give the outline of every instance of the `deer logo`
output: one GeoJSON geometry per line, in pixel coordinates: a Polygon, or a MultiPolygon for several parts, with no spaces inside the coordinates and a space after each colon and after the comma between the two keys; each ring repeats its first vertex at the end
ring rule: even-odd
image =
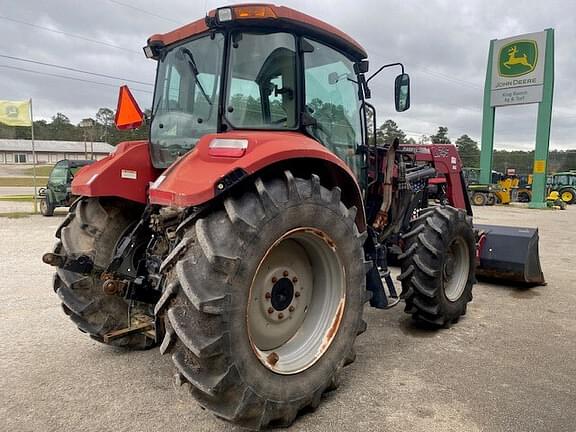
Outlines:
{"type": "Polygon", "coordinates": [[[514,65],[518,65],[518,64],[529,67],[531,69],[534,67],[528,62],[528,58],[526,54],[524,54],[520,57],[516,57],[517,51],[517,46],[515,45],[508,50],[508,60],[502,64],[509,69],[514,65]]]}
{"type": "Polygon", "coordinates": [[[512,77],[524,75],[531,72],[535,69],[538,55],[538,51],[536,42],[532,40],[517,40],[502,47],[500,51],[499,60],[499,74],[504,77],[512,77]]]}

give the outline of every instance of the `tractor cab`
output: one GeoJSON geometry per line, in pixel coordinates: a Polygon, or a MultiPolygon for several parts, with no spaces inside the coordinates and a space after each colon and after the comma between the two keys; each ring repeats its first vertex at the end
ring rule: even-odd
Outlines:
{"type": "MultiPolygon", "coordinates": [[[[167,34],[152,36],[144,49],[147,56],[159,61],[152,113],[150,145],[153,166],[165,169],[180,156],[196,146],[204,135],[232,131],[252,131],[299,132],[318,141],[347,164],[357,175],[360,171],[362,153],[357,150],[366,143],[366,108],[363,101],[370,96],[365,77],[368,67],[365,50],[348,36],[333,27],[287,8],[268,5],[222,7],[201,20],[167,34]]],[[[397,86],[397,110],[402,111],[409,107],[409,80],[406,74],[397,86]]]]}

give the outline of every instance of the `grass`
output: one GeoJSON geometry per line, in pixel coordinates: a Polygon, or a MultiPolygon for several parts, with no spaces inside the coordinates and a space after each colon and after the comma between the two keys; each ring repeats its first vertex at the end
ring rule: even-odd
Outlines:
{"type": "Polygon", "coordinates": [[[33,213],[23,212],[8,212],[6,213],[0,213],[0,218],[6,218],[11,219],[24,218],[28,217],[33,213]]]}
{"type": "Polygon", "coordinates": [[[33,202],[34,200],[34,196],[32,195],[3,195],[5,196],[0,196],[0,201],[5,201],[24,202],[33,202]]]}
{"type": "MultiPolygon", "coordinates": [[[[0,177],[0,187],[34,187],[33,177],[0,177]]],[[[45,187],[46,185],[47,179],[43,179],[37,178],[37,187],[45,187]]]]}
{"type": "MultiPolygon", "coordinates": [[[[48,177],[53,168],[53,165],[43,165],[41,166],[37,166],[36,169],[36,174],[37,176],[41,176],[48,177]]],[[[21,170],[20,172],[22,175],[33,176],[34,174],[33,169],[31,166],[30,168],[26,168],[21,170]]]]}

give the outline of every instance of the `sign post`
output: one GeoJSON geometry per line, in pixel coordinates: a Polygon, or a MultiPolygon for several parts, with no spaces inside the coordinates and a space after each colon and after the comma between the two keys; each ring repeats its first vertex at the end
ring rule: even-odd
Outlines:
{"type": "Polygon", "coordinates": [[[546,207],[545,199],[546,195],[547,165],[549,150],[549,144],[553,99],[554,77],[554,33],[553,29],[547,29],[546,48],[546,56],[544,76],[543,97],[538,109],[538,114],[536,134],[536,141],[533,174],[532,197],[529,207],[533,208],[542,208],[546,207]]]}
{"type": "Polygon", "coordinates": [[[33,174],[34,196],[34,213],[36,214],[38,211],[38,205],[37,200],[38,198],[37,179],[36,163],[37,161],[35,149],[34,128],[33,122],[33,118],[32,97],[29,101],[30,115],[31,137],[32,152],[33,164],[33,174]]]}
{"type": "Polygon", "coordinates": [[[530,207],[537,208],[544,207],[545,191],[554,80],[554,29],[548,29],[542,32],[526,34],[504,39],[491,41],[490,45],[484,95],[481,154],[481,170],[480,183],[491,183],[495,114],[495,107],[535,103],[539,103],[532,197],[530,207]]]}

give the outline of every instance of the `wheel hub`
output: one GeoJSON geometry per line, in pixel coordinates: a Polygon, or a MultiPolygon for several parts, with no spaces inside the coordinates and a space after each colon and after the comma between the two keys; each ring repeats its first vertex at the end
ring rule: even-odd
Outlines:
{"type": "Polygon", "coordinates": [[[276,281],[273,287],[270,295],[271,299],[271,304],[273,308],[277,311],[282,311],[289,307],[292,302],[294,298],[294,286],[291,280],[285,277],[284,277],[276,281]]]}

